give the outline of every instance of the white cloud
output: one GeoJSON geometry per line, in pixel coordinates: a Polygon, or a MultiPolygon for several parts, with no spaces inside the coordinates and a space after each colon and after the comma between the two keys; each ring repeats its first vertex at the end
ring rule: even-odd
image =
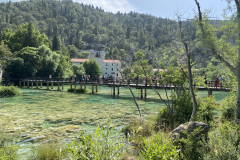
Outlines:
{"type": "Polygon", "coordinates": [[[136,11],[136,8],[127,1],[129,0],[74,0],[72,1],[77,2],[85,4],[91,4],[95,6],[100,7],[106,11],[114,13],[117,13],[118,11],[122,13],[127,13],[131,11],[136,11]]]}

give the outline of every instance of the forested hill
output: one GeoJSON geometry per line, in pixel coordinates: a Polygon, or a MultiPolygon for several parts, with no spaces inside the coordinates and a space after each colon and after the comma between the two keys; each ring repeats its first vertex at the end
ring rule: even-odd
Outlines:
{"type": "MultiPolygon", "coordinates": [[[[132,12],[128,14],[116,13],[118,14],[107,13],[99,8],[95,8],[92,6],[75,3],[70,0],[54,1],[56,0],[32,0],[28,2],[24,1],[16,2],[0,3],[0,26],[3,31],[7,28],[17,29],[20,24],[29,22],[35,25],[41,32],[46,34],[51,41],[54,35],[59,35],[63,45],[74,45],[79,49],[85,50],[86,49],[96,49],[100,47],[104,47],[108,54],[108,56],[112,58],[123,59],[127,62],[134,60],[133,53],[140,49],[145,52],[152,64],[153,52],[159,55],[161,51],[159,48],[171,42],[176,39],[177,31],[177,22],[167,19],[158,18],[148,15],[140,14],[132,12]]],[[[196,29],[192,24],[188,24],[188,31],[191,31],[190,37],[194,40],[196,29]]]]}

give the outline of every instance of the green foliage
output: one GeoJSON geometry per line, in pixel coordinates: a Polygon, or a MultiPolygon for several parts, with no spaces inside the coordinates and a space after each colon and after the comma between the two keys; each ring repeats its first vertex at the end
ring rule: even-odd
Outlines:
{"type": "Polygon", "coordinates": [[[61,43],[59,37],[56,35],[54,35],[52,42],[52,50],[55,51],[60,51],[61,47],[61,43]]]}
{"type": "Polygon", "coordinates": [[[30,47],[26,47],[22,49],[16,54],[16,58],[11,59],[5,69],[6,73],[5,74],[5,80],[7,80],[11,79],[15,80],[23,78],[33,77],[37,76],[38,77],[47,77],[51,74],[55,77],[62,78],[69,77],[69,75],[72,75],[72,70],[71,63],[69,57],[63,55],[58,53],[54,52],[46,46],[44,45],[43,45],[38,48],[30,47]]]}
{"type": "Polygon", "coordinates": [[[1,67],[5,67],[5,66],[9,60],[11,58],[12,54],[7,45],[6,45],[2,42],[1,41],[0,48],[0,65],[1,67]]]}
{"type": "Polygon", "coordinates": [[[89,61],[85,61],[83,64],[83,66],[85,69],[87,75],[90,75],[91,79],[95,78],[95,76],[99,77],[101,74],[101,69],[100,65],[95,61],[97,60],[91,59],[89,61]]]}
{"type": "Polygon", "coordinates": [[[124,139],[120,138],[121,137],[114,132],[114,128],[109,128],[108,126],[105,130],[99,127],[97,127],[93,133],[85,133],[81,132],[80,137],[70,144],[68,144],[66,150],[68,153],[68,157],[71,159],[80,159],[84,160],[91,159],[121,159],[122,156],[124,152],[124,150],[126,146],[124,143],[124,139]]]}
{"type": "Polygon", "coordinates": [[[192,111],[192,106],[193,108],[191,97],[189,93],[190,92],[182,92],[180,96],[174,95],[173,96],[173,105],[172,107],[173,113],[169,113],[169,109],[166,107],[162,107],[159,112],[157,119],[157,123],[156,126],[160,128],[156,128],[159,129],[163,128],[172,130],[173,129],[177,126],[188,121],[190,118],[192,111]]]}
{"type": "Polygon", "coordinates": [[[216,105],[215,98],[211,96],[209,97],[207,97],[198,101],[198,106],[197,110],[196,119],[197,121],[206,122],[209,126],[210,122],[212,122],[214,118],[214,114],[215,114],[214,112],[217,108],[217,103],[216,105]]]}
{"type": "Polygon", "coordinates": [[[201,131],[200,127],[199,129],[196,129],[191,133],[190,134],[186,133],[184,134],[187,134],[187,138],[184,138],[180,139],[180,146],[179,146],[181,150],[181,158],[185,160],[198,160],[203,159],[203,158],[205,151],[204,149],[206,149],[205,146],[204,142],[201,140],[203,139],[202,135],[199,135],[200,130],[201,131]]]}
{"type": "Polygon", "coordinates": [[[183,71],[179,68],[173,67],[168,67],[165,71],[161,72],[160,72],[156,75],[158,75],[162,78],[158,80],[160,84],[165,86],[166,84],[170,84],[178,86],[183,86],[187,81],[187,77],[183,71]]]}
{"type": "Polygon", "coordinates": [[[18,29],[16,32],[12,33],[10,29],[7,29],[7,32],[4,32],[3,35],[0,40],[1,41],[8,45],[12,52],[19,51],[25,47],[36,47],[36,48],[44,44],[47,46],[49,45],[48,42],[48,38],[44,35],[46,34],[41,34],[39,31],[35,29],[34,25],[29,23],[24,24],[20,25],[19,25],[18,29]]]}
{"type": "Polygon", "coordinates": [[[33,152],[33,154],[27,159],[30,160],[53,160],[62,159],[63,157],[62,149],[58,143],[53,143],[53,142],[51,143],[41,144],[37,146],[33,152]]]}
{"type": "Polygon", "coordinates": [[[226,98],[221,104],[221,118],[223,121],[228,120],[230,121],[235,119],[235,109],[237,104],[236,100],[237,98],[235,94],[233,94],[233,95],[226,98]]]}
{"type": "Polygon", "coordinates": [[[0,159],[3,160],[14,160],[18,159],[17,156],[17,149],[13,146],[4,146],[6,147],[1,147],[0,150],[0,159]]]}
{"type": "Polygon", "coordinates": [[[86,57],[90,54],[88,52],[79,52],[79,50],[73,45],[68,45],[67,47],[69,55],[70,55],[70,58],[88,58],[86,57]],[[86,53],[86,55],[84,54],[86,53]]]}
{"type": "MultiPolygon", "coordinates": [[[[69,1],[68,2],[64,1],[48,0],[40,1],[34,0],[30,1],[13,2],[9,5],[0,2],[0,16],[2,28],[6,28],[10,27],[14,30],[21,24],[27,22],[34,24],[39,29],[41,33],[45,33],[52,40],[54,35],[59,35],[63,44],[73,45],[82,50],[93,49],[91,48],[98,49],[98,46],[104,46],[107,53],[107,57],[121,60],[125,62],[124,64],[129,64],[135,61],[135,53],[140,49],[146,53],[146,57],[151,57],[151,64],[157,65],[153,57],[162,55],[162,49],[158,49],[163,45],[167,45],[174,40],[177,32],[177,24],[175,21],[163,18],[157,18],[152,16],[131,12],[127,14],[122,13],[114,14],[104,12],[102,9],[96,8],[90,5],[85,5],[69,1]]],[[[190,38],[194,39],[195,37],[196,28],[194,24],[189,22],[182,22],[186,24],[188,31],[191,33],[190,38]]],[[[7,42],[12,36],[12,32],[8,30],[4,30],[4,38],[7,42]]],[[[16,48],[20,47],[16,44],[16,48]]]]}
{"type": "Polygon", "coordinates": [[[166,134],[162,133],[163,132],[159,132],[156,134],[149,138],[144,140],[143,147],[143,148],[140,153],[141,159],[148,160],[160,160],[162,159],[167,160],[171,160],[178,159],[178,156],[177,147],[173,145],[172,141],[171,140],[167,138],[166,134]]]}
{"type": "Polygon", "coordinates": [[[72,88],[68,89],[68,92],[81,93],[88,93],[90,91],[87,89],[77,89],[73,88],[71,89],[72,88]]]}
{"type": "Polygon", "coordinates": [[[74,65],[72,66],[73,68],[73,72],[75,76],[76,74],[76,78],[80,80],[81,78],[85,73],[85,67],[84,69],[83,65],[78,66],[80,65],[74,65]]]}
{"type": "Polygon", "coordinates": [[[219,124],[218,127],[213,129],[209,134],[208,149],[209,147],[210,152],[207,152],[205,155],[205,159],[220,159],[225,160],[229,159],[234,160],[238,160],[240,157],[240,153],[239,146],[240,148],[239,142],[239,138],[240,132],[239,124],[226,122],[227,123],[221,124],[219,124]]]}
{"type": "Polygon", "coordinates": [[[0,86],[0,97],[8,97],[13,96],[20,95],[20,92],[17,87],[12,86],[6,87],[0,86]]]}
{"type": "Polygon", "coordinates": [[[125,68],[124,68],[122,73],[126,76],[128,76],[131,72],[131,67],[127,67],[125,68]]]}

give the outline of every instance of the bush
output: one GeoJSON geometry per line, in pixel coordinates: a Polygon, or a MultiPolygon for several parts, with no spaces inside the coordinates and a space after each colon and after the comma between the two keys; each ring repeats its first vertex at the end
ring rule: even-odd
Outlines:
{"type": "Polygon", "coordinates": [[[239,146],[240,148],[239,141],[240,129],[239,124],[233,124],[229,122],[228,122],[217,126],[218,127],[209,133],[209,138],[208,145],[210,152],[207,152],[205,155],[205,159],[209,159],[232,160],[239,160],[240,158],[240,153],[239,146]]]}
{"type": "Polygon", "coordinates": [[[8,97],[13,96],[20,95],[20,92],[18,88],[13,86],[8,86],[10,87],[0,87],[0,97],[8,97]]]}
{"type": "Polygon", "coordinates": [[[47,144],[42,144],[36,147],[35,151],[34,152],[28,159],[31,160],[53,160],[62,159],[61,150],[60,146],[58,145],[60,144],[54,143],[45,143],[47,144]]]}
{"type": "Polygon", "coordinates": [[[162,128],[171,130],[175,128],[179,125],[186,122],[190,119],[193,107],[191,97],[189,93],[187,92],[182,92],[180,96],[174,95],[173,100],[173,113],[169,113],[169,111],[167,107],[164,107],[160,109],[157,119],[156,130],[162,129],[164,129],[162,128]]]}
{"type": "Polygon", "coordinates": [[[88,89],[79,89],[71,88],[73,89],[68,89],[68,92],[79,93],[88,93],[88,89]]]}
{"type": "Polygon", "coordinates": [[[186,137],[188,138],[181,138],[179,141],[179,147],[181,150],[181,154],[180,154],[182,159],[187,160],[199,160],[203,159],[204,154],[206,149],[205,147],[205,143],[204,143],[203,139],[205,139],[204,135],[199,135],[200,130],[201,131],[200,127],[199,129],[195,129],[191,134],[187,134],[186,132],[186,137]]]}
{"type": "Polygon", "coordinates": [[[80,136],[79,138],[74,140],[71,144],[67,145],[66,151],[68,155],[69,159],[79,159],[83,160],[92,159],[119,159],[123,156],[124,150],[126,146],[124,142],[124,139],[120,138],[119,134],[114,133],[114,128],[107,127],[105,131],[103,128],[97,127],[93,133],[87,133],[81,132],[80,136]]]}
{"type": "Polygon", "coordinates": [[[15,147],[11,146],[4,146],[6,147],[1,147],[0,150],[0,159],[3,160],[16,160],[17,158],[17,149],[15,147]]]}
{"type": "Polygon", "coordinates": [[[149,138],[144,140],[143,148],[140,153],[141,158],[145,160],[161,160],[163,159],[168,160],[173,159],[171,160],[178,159],[178,155],[177,151],[176,146],[174,146],[171,140],[167,139],[167,137],[164,133],[160,132],[159,133],[149,138]]]}
{"type": "Polygon", "coordinates": [[[151,121],[143,121],[143,124],[140,124],[140,120],[136,120],[131,122],[122,129],[122,131],[127,138],[129,138],[129,139],[134,146],[135,147],[141,147],[141,146],[143,143],[144,138],[147,137],[151,136],[154,132],[154,123],[151,121]]]}
{"type": "Polygon", "coordinates": [[[232,96],[226,98],[221,104],[221,118],[223,121],[226,120],[234,120],[235,116],[235,112],[237,104],[236,98],[237,99],[236,95],[232,95],[232,96]]]}
{"type": "Polygon", "coordinates": [[[214,97],[210,96],[212,97],[207,97],[203,99],[199,99],[198,102],[198,108],[196,116],[196,120],[199,121],[205,122],[209,125],[213,120],[215,112],[214,114],[215,109],[216,111],[217,105],[215,101],[214,97]]]}

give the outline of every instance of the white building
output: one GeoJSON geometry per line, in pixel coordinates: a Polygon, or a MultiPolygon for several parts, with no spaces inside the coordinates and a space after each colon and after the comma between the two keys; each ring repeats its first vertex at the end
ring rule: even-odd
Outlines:
{"type": "Polygon", "coordinates": [[[121,62],[118,60],[104,60],[106,52],[102,51],[98,51],[90,50],[91,51],[86,51],[90,53],[89,58],[89,59],[72,59],[72,65],[80,65],[91,58],[95,59],[100,66],[101,67],[102,75],[103,76],[106,78],[110,78],[111,77],[115,79],[121,77],[120,71],[121,67],[121,62]]]}

